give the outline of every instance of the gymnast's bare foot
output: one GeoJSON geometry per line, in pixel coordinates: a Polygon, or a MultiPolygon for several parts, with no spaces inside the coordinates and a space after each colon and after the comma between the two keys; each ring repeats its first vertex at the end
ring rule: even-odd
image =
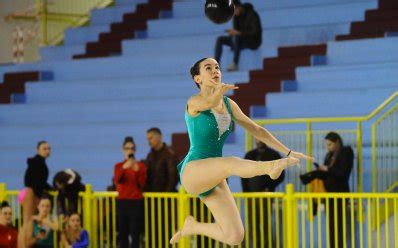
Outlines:
{"type": "Polygon", "coordinates": [[[288,167],[299,164],[300,160],[295,158],[289,157],[287,158],[281,159],[273,161],[273,166],[269,174],[270,178],[275,180],[276,179],[281,175],[282,171],[288,167]]]}
{"type": "Polygon", "coordinates": [[[183,228],[176,233],[174,235],[171,239],[170,242],[171,245],[178,243],[179,239],[185,236],[190,235],[190,233],[192,226],[196,221],[193,216],[188,216],[185,220],[183,228]]]}

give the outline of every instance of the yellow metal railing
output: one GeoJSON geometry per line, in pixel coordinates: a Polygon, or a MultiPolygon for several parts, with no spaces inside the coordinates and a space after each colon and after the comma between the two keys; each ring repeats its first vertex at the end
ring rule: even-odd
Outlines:
{"type": "MultiPolygon", "coordinates": [[[[398,180],[398,162],[397,158],[398,154],[397,114],[398,104],[397,102],[398,92],[395,92],[379,106],[369,114],[365,116],[349,117],[304,118],[284,119],[261,119],[255,120],[260,126],[265,126],[280,139],[285,144],[292,149],[300,151],[320,159],[326,154],[322,139],[327,132],[333,127],[335,131],[342,135],[345,145],[350,145],[355,151],[356,167],[353,171],[351,186],[352,191],[363,192],[363,165],[364,161],[363,150],[364,128],[373,123],[371,139],[372,151],[372,191],[385,191],[398,180]],[[383,176],[387,176],[389,180],[384,180],[383,176]]],[[[307,162],[307,166],[302,166],[298,168],[292,168],[286,171],[286,176],[294,185],[295,190],[302,191],[304,187],[300,183],[298,179],[298,175],[313,169],[311,162],[307,162]]],[[[253,137],[246,132],[246,150],[253,149],[254,143],[253,137]]]]}
{"type": "MultiPolygon", "coordinates": [[[[289,248],[302,247],[352,247],[398,247],[398,194],[390,193],[320,193],[294,192],[293,184],[288,184],[285,192],[271,193],[234,193],[233,195],[242,217],[245,230],[245,237],[240,247],[285,247],[289,248]]],[[[182,227],[186,216],[193,215],[198,222],[213,222],[211,214],[201,201],[195,196],[187,194],[182,189],[177,193],[144,193],[145,211],[145,228],[144,247],[148,248],[157,247],[169,247],[168,243],[172,234],[182,227]]],[[[82,192],[78,209],[83,218],[83,227],[89,232],[90,240],[90,247],[116,247],[116,204],[117,192],[92,192],[90,185],[86,185],[86,192],[82,192]]],[[[231,247],[199,235],[182,239],[176,247],[182,248],[199,247],[205,246],[210,248],[231,247]]],[[[0,200],[8,200],[14,210],[13,223],[17,225],[21,210],[16,198],[19,191],[7,191],[5,184],[0,184],[0,200]]]]}
{"type": "Polygon", "coordinates": [[[391,192],[396,187],[398,180],[398,103],[376,120],[372,125],[372,141],[372,159],[372,191],[377,192],[390,190],[391,192]]]}
{"type": "MultiPolygon", "coordinates": [[[[84,211],[83,216],[89,224],[83,226],[88,230],[90,230],[91,238],[91,247],[116,247],[116,241],[117,236],[116,227],[116,206],[117,192],[95,192],[91,194],[91,199],[86,200],[89,202],[90,206],[86,206],[86,208],[91,210],[86,215],[87,211],[84,211]]],[[[86,201],[85,197],[82,198],[86,201]]]]}
{"type": "Polygon", "coordinates": [[[337,193],[319,193],[315,194],[303,193],[295,193],[296,203],[300,206],[295,211],[299,219],[301,229],[301,237],[296,237],[296,241],[299,247],[306,247],[306,243],[311,247],[331,247],[331,240],[338,247],[397,247],[398,243],[397,237],[398,229],[398,199],[397,194],[385,193],[349,193],[345,194],[337,193]],[[318,212],[316,217],[310,216],[311,212],[306,209],[313,209],[314,202],[318,204],[318,212]],[[313,241],[317,235],[317,242],[313,241]]]}
{"type": "Polygon", "coordinates": [[[186,195],[182,193],[145,193],[145,248],[157,247],[162,248],[170,247],[169,241],[176,230],[183,225],[185,209],[184,205],[187,201],[186,195]]]}

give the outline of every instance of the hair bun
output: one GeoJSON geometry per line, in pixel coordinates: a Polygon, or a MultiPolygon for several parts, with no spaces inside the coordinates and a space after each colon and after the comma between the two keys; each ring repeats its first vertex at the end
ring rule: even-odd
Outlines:
{"type": "Polygon", "coordinates": [[[125,137],[125,141],[124,139],[125,142],[130,142],[134,143],[134,141],[133,137],[129,136],[125,137]]]}

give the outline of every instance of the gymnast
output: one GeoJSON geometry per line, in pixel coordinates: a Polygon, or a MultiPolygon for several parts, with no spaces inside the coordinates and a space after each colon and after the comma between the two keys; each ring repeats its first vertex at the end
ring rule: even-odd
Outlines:
{"type": "Polygon", "coordinates": [[[277,179],[285,168],[299,164],[300,159],[312,160],[312,158],[298,152],[292,151],[281,143],[268,131],[254,122],[244,114],[236,103],[224,95],[230,90],[237,90],[238,86],[222,83],[221,78],[222,74],[216,60],[212,58],[203,58],[195,63],[190,70],[191,75],[196,85],[199,89],[199,93],[193,96],[188,100],[185,113],[185,119],[190,141],[190,149],[183,161],[177,166],[181,184],[188,193],[198,195],[201,200],[209,209],[215,219],[215,223],[205,223],[197,222],[192,215],[185,219],[182,229],[175,233],[169,242],[174,245],[182,237],[193,235],[203,235],[229,245],[237,245],[241,243],[244,237],[244,227],[236,204],[226,181],[229,176],[238,176],[244,178],[249,178],[261,175],[268,175],[273,179],[277,179]],[[222,151],[225,140],[232,130],[232,119],[256,138],[270,147],[284,154],[287,158],[271,161],[256,161],[246,160],[236,157],[222,157],[222,151]]]}

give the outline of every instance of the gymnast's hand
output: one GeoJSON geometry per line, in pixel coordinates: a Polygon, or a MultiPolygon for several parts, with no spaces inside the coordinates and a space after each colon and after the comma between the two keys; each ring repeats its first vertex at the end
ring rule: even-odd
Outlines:
{"type": "Polygon", "coordinates": [[[240,89],[239,88],[239,87],[232,84],[228,84],[223,83],[216,85],[218,86],[218,90],[219,90],[222,92],[222,96],[223,95],[230,90],[240,89]]]}
{"type": "Polygon", "coordinates": [[[305,155],[305,154],[293,151],[292,150],[289,156],[290,157],[292,157],[298,159],[304,159],[308,161],[313,161],[314,159],[315,158],[305,155]]]}

